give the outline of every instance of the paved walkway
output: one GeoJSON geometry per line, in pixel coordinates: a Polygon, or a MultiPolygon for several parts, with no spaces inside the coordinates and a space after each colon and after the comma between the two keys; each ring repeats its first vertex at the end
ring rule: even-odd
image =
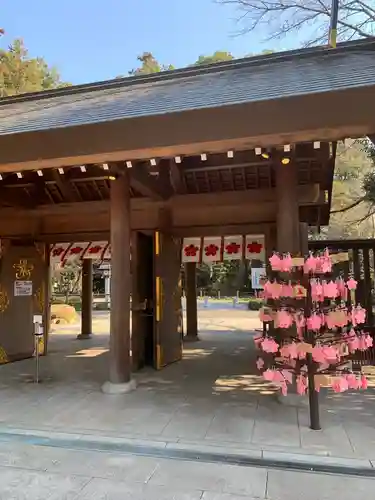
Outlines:
{"type": "Polygon", "coordinates": [[[343,500],[365,500],[373,498],[374,479],[290,471],[178,460],[172,460],[109,452],[88,451],[65,449],[54,447],[9,443],[1,443],[0,454],[0,499],[9,500],[252,500],[256,499],[281,500],[325,500],[336,498],[343,500]]]}
{"type": "MultiPolygon", "coordinates": [[[[149,370],[136,374],[138,389],[130,395],[110,396],[100,393],[100,386],[107,376],[108,335],[97,333],[89,341],[79,341],[75,339],[79,327],[60,327],[51,336],[50,355],[41,360],[42,384],[29,383],[33,375],[34,359],[0,367],[0,438],[7,433],[52,436],[56,438],[83,438],[151,446],[173,449],[208,451],[220,454],[224,451],[243,455],[292,460],[306,460],[301,456],[308,455],[313,462],[315,456],[334,456],[337,463],[363,467],[375,458],[375,392],[372,387],[365,393],[330,394],[322,396],[321,409],[323,431],[318,432],[308,429],[308,408],[291,408],[279,404],[272,388],[255,374],[254,363],[253,329],[259,326],[254,316],[245,311],[228,311],[219,315],[208,311],[200,314],[201,342],[185,345],[183,361],[172,365],[160,372],[149,370]],[[339,456],[344,462],[337,462],[339,456]]],[[[108,316],[99,313],[95,318],[95,332],[104,331],[108,326],[108,316]]]]}

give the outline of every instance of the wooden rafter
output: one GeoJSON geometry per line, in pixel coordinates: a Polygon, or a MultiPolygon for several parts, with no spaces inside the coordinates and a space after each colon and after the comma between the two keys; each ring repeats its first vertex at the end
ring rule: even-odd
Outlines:
{"type": "Polygon", "coordinates": [[[65,202],[73,202],[77,201],[77,198],[71,184],[68,179],[66,179],[63,175],[59,174],[55,169],[51,169],[51,180],[53,180],[57,186],[61,193],[65,202]]]}
{"type": "Polygon", "coordinates": [[[28,209],[36,207],[35,201],[26,196],[26,198],[24,192],[17,192],[18,190],[9,189],[5,187],[0,187],[0,206],[9,206],[17,208],[23,208],[28,209]]]}
{"type": "Polygon", "coordinates": [[[129,169],[130,175],[130,183],[133,188],[142,195],[153,199],[162,200],[168,199],[171,195],[171,188],[169,183],[165,182],[164,176],[160,179],[156,176],[150,175],[145,164],[143,163],[137,165],[131,169],[129,169]]]}

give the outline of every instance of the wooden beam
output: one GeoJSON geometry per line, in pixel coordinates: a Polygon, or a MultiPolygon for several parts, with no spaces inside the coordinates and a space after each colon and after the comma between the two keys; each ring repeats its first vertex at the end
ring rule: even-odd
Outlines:
{"type": "Polygon", "coordinates": [[[77,198],[69,180],[65,177],[67,174],[60,175],[55,169],[51,169],[51,179],[54,181],[61,193],[65,202],[73,202],[77,201],[77,198]]]}
{"type": "Polygon", "coordinates": [[[183,177],[181,166],[181,164],[176,164],[175,160],[170,158],[169,163],[169,170],[170,182],[173,189],[176,194],[183,194],[186,192],[186,188],[183,177]]]}
{"type": "Polygon", "coordinates": [[[12,207],[24,209],[33,209],[36,205],[35,200],[31,200],[25,196],[25,193],[18,193],[13,190],[9,189],[5,187],[0,187],[0,205],[4,206],[5,205],[12,207]]]}
{"type": "Polygon", "coordinates": [[[135,166],[131,169],[129,169],[130,173],[130,183],[133,188],[138,192],[144,196],[154,199],[159,200],[164,200],[170,197],[172,193],[171,192],[170,185],[166,185],[163,179],[157,179],[156,176],[150,175],[145,164],[144,163],[139,165],[135,166]]]}

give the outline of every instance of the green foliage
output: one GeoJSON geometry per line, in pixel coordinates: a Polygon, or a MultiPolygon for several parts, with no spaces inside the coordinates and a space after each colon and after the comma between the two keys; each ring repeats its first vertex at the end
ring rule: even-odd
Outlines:
{"type": "Polygon", "coordinates": [[[230,61],[234,59],[233,55],[229,52],[221,51],[216,51],[211,55],[205,56],[203,55],[199,56],[198,60],[193,64],[196,65],[200,65],[211,64],[221,62],[230,61]]]}
{"type": "Polygon", "coordinates": [[[53,270],[52,281],[52,289],[55,294],[65,296],[65,303],[69,303],[74,299],[70,296],[74,294],[79,294],[81,289],[81,277],[82,271],[81,266],[75,265],[67,265],[63,267],[58,266],[53,270]]]}
{"type": "Polygon", "coordinates": [[[17,38],[6,50],[0,50],[0,97],[10,96],[27,92],[36,92],[50,89],[65,85],[60,79],[59,75],[55,68],[50,68],[43,58],[33,58],[29,57],[28,52],[22,40],[17,38]]]}
{"type": "Polygon", "coordinates": [[[144,52],[143,54],[137,57],[138,61],[142,64],[139,68],[131,70],[129,74],[134,76],[137,75],[157,73],[163,71],[173,70],[175,68],[171,65],[161,65],[156,59],[151,52],[144,52]]]}
{"type": "Polygon", "coordinates": [[[374,226],[372,218],[368,216],[371,212],[371,196],[366,196],[366,192],[371,186],[373,165],[372,150],[367,140],[352,141],[348,141],[346,145],[339,143],[337,153],[332,196],[332,206],[331,211],[330,224],[328,228],[323,229],[323,237],[335,239],[338,238],[363,238],[375,236],[374,231],[374,226]]]}
{"type": "Polygon", "coordinates": [[[260,310],[264,303],[263,299],[255,298],[251,298],[248,303],[248,310],[256,311],[260,310]]]}

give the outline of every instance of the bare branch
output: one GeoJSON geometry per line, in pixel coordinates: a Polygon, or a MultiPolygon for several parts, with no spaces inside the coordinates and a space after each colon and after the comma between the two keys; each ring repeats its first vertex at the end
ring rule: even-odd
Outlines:
{"type": "MultiPolygon", "coordinates": [[[[278,39],[306,29],[306,45],[327,42],[331,7],[331,0],[214,0],[222,4],[229,4],[238,8],[239,14],[237,21],[242,27],[241,33],[251,32],[266,26],[267,34],[265,40],[278,39]]],[[[359,37],[366,38],[372,36],[375,26],[375,9],[374,0],[340,0],[340,6],[338,24],[338,39],[346,40],[359,37]]]]}
{"type": "Polygon", "coordinates": [[[364,196],[354,202],[350,205],[341,209],[335,210],[331,210],[331,214],[339,213],[343,213],[357,206],[361,203],[365,201],[365,197],[364,196]]]}

